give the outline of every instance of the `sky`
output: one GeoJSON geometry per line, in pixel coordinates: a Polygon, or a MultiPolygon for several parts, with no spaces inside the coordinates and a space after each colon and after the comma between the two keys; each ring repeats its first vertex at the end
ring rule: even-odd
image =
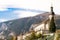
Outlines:
{"type": "Polygon", "coordinates": [[[2,22],[15,19],[21,18],[34,16],[39,14],[43,12],[50,12],[51,2],[53,4],[54,10],[55,13],[60,15],[60,7],[59,3],[60,5],[60,0],[0,0],[0,22],[2,22]]]}

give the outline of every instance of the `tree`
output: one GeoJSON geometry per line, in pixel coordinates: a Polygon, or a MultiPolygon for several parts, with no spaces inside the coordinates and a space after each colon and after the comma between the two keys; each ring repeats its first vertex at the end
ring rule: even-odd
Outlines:
{"type": "Polygon", "coordinates": [[[41,38],[43,35],[40,33],[36,35],[37,38],[41,38]]]}
{"type": "Polygon", "coordinates": [[[25,40],[31,40],[31,37],[30,36],[26,36],[25,40]]]}
{"type": "Polygon", "coordinates": [[[54,17],[52,17],[50,22],[49,25],[49,31],[53,33],[54,32],[56,31],[56,25],[55,27],[54,17]]]}
{"type": "Polygon", "coordinates": [[[35,40],[37,38],[35,32],[33,30],[32,33],[28,36],[26,36],[25,40],[35,40]]]}
{"type": "Polygon", "coordinates": [[[7,40],[17,40],[17,37],[15,36],[9,36],[8,35],[7,40]]]}
{"type": "Polygon", "coordinates": [[[34,31],[30,34],[32,35],[26,36],[25,40],[38,40],[38,39],[43,37],[43,35],[39,33],[40,34],[36,34],[34,31]]]}
{"type": "Polygon", "coordinates": [[[7,40],[13,40],[13,36],[9,36],[8,35],[7,40]]]}

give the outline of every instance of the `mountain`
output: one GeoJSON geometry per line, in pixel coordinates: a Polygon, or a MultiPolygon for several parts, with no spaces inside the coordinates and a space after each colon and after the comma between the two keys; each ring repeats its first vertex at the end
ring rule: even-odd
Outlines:
{"type": "MultiPolygon", "coordinates": [[[[3,33],[8,34],[12,32],[16,33],[16,35],[18,35],[22,33],[28,32],[30,29],[32,24],[38,24],[47,19],[50,13],[49,12],[45,12],[45,13],[40,14],[33,17],[29,17],[17,19],[4,22],[0,23],[0,34],[3,30],[3,33]]],[[[56,15],[55,20],[57,28],[60,29],[60,15],[56,15]]]]}

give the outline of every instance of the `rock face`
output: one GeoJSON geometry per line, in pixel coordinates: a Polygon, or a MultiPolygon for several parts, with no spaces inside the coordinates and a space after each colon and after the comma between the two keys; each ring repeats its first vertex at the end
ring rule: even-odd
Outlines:
{"type": "MultiPolygon", "coordinates": [[[[3,30],[6,34],[6,31],[8,33],[13,32],[17,34],[18,35],[22,33],[28,32],[32,27],[33,24],[34,27],[33,28],[37,25],[38,25],[43,21],[48,18],[49,14],[50,13],[47,12],[40,14],[33,17],[28,17],[19,19],[13,20],[8,21],[0,23],[0,34],[3,30]]],[[[55,21],[56,23],[57,28],[60,29],[60,15],[56,15],[55,21]]]]}

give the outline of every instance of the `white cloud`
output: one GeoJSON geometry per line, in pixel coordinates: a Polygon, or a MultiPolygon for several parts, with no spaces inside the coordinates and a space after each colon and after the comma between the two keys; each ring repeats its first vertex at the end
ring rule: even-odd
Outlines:
{"type": "Polygon", "coordinates": [[[50,7],[50,0],[0,0],[0,6],[4,8],[5,7],[11,6],[15,7],[19,7],[20,9],[20,7],[30,9],[37,9],[41,10],[39,9],[43,10],[45,8],[46,9],[49,5],[50,7]]]}
{"type": "Polygon", "coordinates": [[[4,8],[0,8],[0,11],[5,11],[9,9],[4,8]]]}
{"type": "MultiPolygon", "coordinates": [[[[8,7],[19,8],[31,9],[32,11],[32,9],[36,10],[49,11],[50,11],[51,1],[52,0],[0,0],[0,11],[3,11],[7,10],[8,7]]],[[[22,11],[16,11],[15,13],[19,16],[17,17],[23,18],[21,17],[26,17],[33,16],[39,14],[39,13],[34,12],[22,11]]],[[[54,5],[54,10],[56,14],[59,14],[60,12],[60,7],[59,3],[60,5],[60,0],[53,0],[53,5],[54,3],[53,7],[54,5]]],[[[6,21],[6,19],[0,19],[0,22],[6,21]]]]}
{"type": "MultiPolygon", "coordinates": [[[[51,1],[52,0],[0,0],[0,11],[4,11],[7,10],[8,6],[9,7],[22,8],[28,9],[41,10],[46,11],[50,11],[51,1]]],[[[60,12],[60,7],[59,3],[60,5],[60,0],[53,0],[53,5],[54,3],[53,7],[54,5],[54,10],[56,14],[59,14],[60,12]]],[[[23,14],[25,12],[21,13],[23,14]]],[[[25,13],[27,14],[26,11],[25,13]]],[[[31,13],[31,12],[30,11],[30,13],[31,13]]],[[[26,14],[24,14],[24,15],[25,15],[26,14]]],[[[30,15],[30,14],[29,13],[29,15],[30,15]]]]}
{"type": "MultiPolygon", "coordinates": [[[[0,8],[1,10],[8,7],[14,7],[23,8],[30,9],[41,10],[46,11],[50,11],[50,8],[49,8],[51,5],[51,0],[0,0],[0,8]]],[[[53,7],[54,5],[54,10],[56,13],[60,13],[60,7],[59,3],[60,5],[60,0],[53,0],[53,5],[54,3],[53,7]]]]}
{"type": "Polygon", "coordinates": [[[0,19],[0,23],[1,22],[7,21],[7,19],[0,19]]]}
{"type": "Polygon", "coordinates": [[[28,17],[35,16],[36,15],[41,13],[32,12],[28,11],[14,11],[15,14],[20,18],[28,17]]]}

